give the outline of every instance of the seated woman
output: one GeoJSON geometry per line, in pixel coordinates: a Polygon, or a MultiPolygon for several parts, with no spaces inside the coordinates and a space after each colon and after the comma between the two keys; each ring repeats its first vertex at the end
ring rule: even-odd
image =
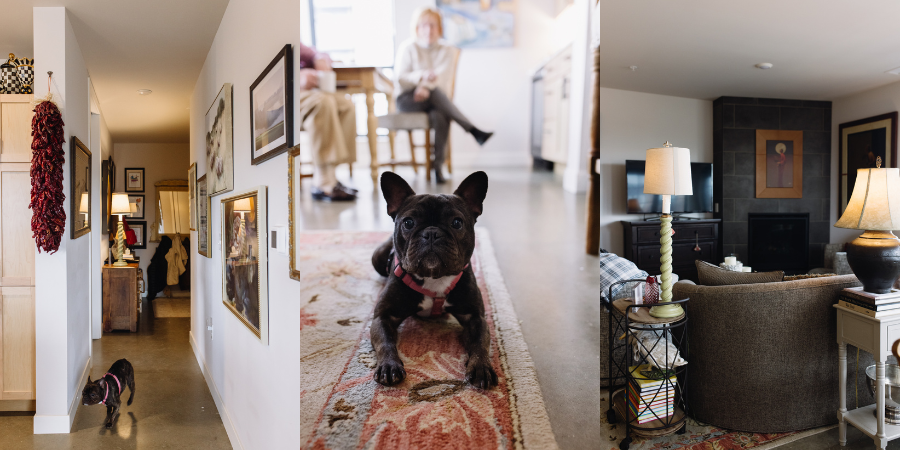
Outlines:
{"type": "Polygon", "coordinates": [[[413,15],[412,25],[415,37],[408,40],[400,45],[395,66],[397,90],[402,93],[396,99],[397,108],[403,112],[428,112],[431,126],[435,130],[434,153],[433,164],[436,182],[440,184],[445,182],[442,170],[449,133],[451,119],[455,121],[474,137],[481,146],[494,134],[477,128],[459,111],[448,97],[454,77],[454,61],[457,49],[440,41],[443,31],[440,13],[432,8],[422,8],[413,15]]]}

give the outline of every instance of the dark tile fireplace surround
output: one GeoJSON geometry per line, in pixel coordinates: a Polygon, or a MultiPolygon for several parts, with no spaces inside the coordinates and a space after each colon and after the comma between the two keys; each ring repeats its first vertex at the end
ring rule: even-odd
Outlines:
{"type": "MultiPolygon", "coordinates": [[[[733,97],[721,97],[713,102],[713,124],[714,202],[716,211],[714,217],[722,220],[718,258],[720,263],[724,255],[735,253],[741,261],[757,270],[771,270],[750,260],[763,256],[749,254],[750,234],[749,221],[751,213],[786,213],[806,215],[808,226],[806,254],[808,268],[821,267],[824,263],[824,246],[829,242],[831,193],[830,180],[832,102],[797,100],[733,97]],[[798,130],[803,132],[803,197],[798,199],[775,199],[755,198],[755,159],[756,133],[757,129],[770,130],[798,130]]],[[[802,272],[800,267],[788,271],[795,273],[802,272]]]]}

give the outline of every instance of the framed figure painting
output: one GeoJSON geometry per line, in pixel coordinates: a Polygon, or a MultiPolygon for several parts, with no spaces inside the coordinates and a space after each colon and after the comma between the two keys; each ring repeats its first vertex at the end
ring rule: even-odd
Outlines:
{"type": "Polygon", "coordinates": [[[144,192],[145,188],[145,168],[127,168],[124,170],[125,176],[125,192],[144,192]]]}
{"type": "Polygon", "coordinates": [[[145,194],[129,194],[128,196],[130,204],[134,206],[132,213],[128,218],[135,219],[144,219],[145,215],[145,194]]]}
{"type": "Polygon", "coordinates": [[[232,83],[225,83],[222,87],[206,114],[205,120],[206,128],[206,167],[208,195],[212,196],[233,190],[234,185],[233,156],[233,128],[232,83]]]}
{"type": "Polygon", "coordinates": [[[267,242],[268,233],[266,219],[266,186],[259,186],[250,190],[237,193],[221,199],[221,242],[222,246],[221,250],[223,281],[223,303],[264,345],[268,344],[267,242]]]}
{"type": "Polygon", "coordinates": [[[70,147],[71,181],[70,190],[71,194],[70,201],[70,217],[71,239],[75,239],[88,233],[91,228],[91,171],[92,163],[90,150],[76,137],[72,136],[70,147]]]}
{"type": "Polygon", "coordinates": [[[257,165],[284,152],[293,145],[293,88],[292,59],[291,44],[286,44],[250,87],[251,151],[251,165],[257,165]]]}
{"type": "Polygon", "coordinates": [[[803,198],[803,131],[773,130],[756,130],[756,198],[803,198]]]}
{"type": "Polygon", "coordinates": [[[838,186],[838,218],[842,215],[852,194],[856,181],[857,170],[865,168],[875,168],[877,158],[881,156],[883,168],[897,168],[897,154],[898,112],[893,112],[845,123],[839,125],[839,153],[840,175],[838,186]]]}
{"type": "Polygon", "coordinates": [[[210,201],[207,189],[207,175],[205,174],[197,179],[196,202],[195,208],[197,211],[197,224],[198,240],[197,245],[198,253],[203,256],[209,258],[212,256],[210,250],[211,230],[209,225],[210,211],[210,201]]]}

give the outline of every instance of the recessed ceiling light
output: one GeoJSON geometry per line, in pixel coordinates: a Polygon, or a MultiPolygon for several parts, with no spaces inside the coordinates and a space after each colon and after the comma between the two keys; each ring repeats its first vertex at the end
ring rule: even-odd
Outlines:
{"type": "Polygon", "coordinates": [[[892,69],[886,72],[887,73],[896,75],[900,75],[900,67],[897,68],[893,69],[892,69]]]}
{"type": "Polygon", "coordinates": [[[148,89],[140,89],[136,91],[141,95],[150,95],[152,92],[152,90],[148,89]]]}
{"type": "Polygon", "coordinates": [[[633,65],[628,68],[632,71],[636,71],[638,68],[638,66],[633,65]]]}
{"type": "Polygon", "coordinates": [[[763,62],[765,63],[760,63],[755,65],[755,67],[760,69],[765,70],[770,69],[774,67],[775,66],[771,63],[763,62]]]}

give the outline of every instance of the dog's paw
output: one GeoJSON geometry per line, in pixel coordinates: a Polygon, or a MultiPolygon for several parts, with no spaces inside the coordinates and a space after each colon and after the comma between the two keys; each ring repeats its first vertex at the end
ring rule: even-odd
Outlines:
{"type": "Polygon", "coordinates": [[[498,378],[493,368],[490,363],[469,362],[466,374],[466,380],[473,386],[482,389],[489,389],[498,384],[498,378]]]}
{"type": "Polygon", "coordinates": [[[399,383],[405,379],[406,375],[402,362],[398,361],[382,361],[377,364],[374,373],[374,380],[383,385],[389,386],[399,383]]]}

